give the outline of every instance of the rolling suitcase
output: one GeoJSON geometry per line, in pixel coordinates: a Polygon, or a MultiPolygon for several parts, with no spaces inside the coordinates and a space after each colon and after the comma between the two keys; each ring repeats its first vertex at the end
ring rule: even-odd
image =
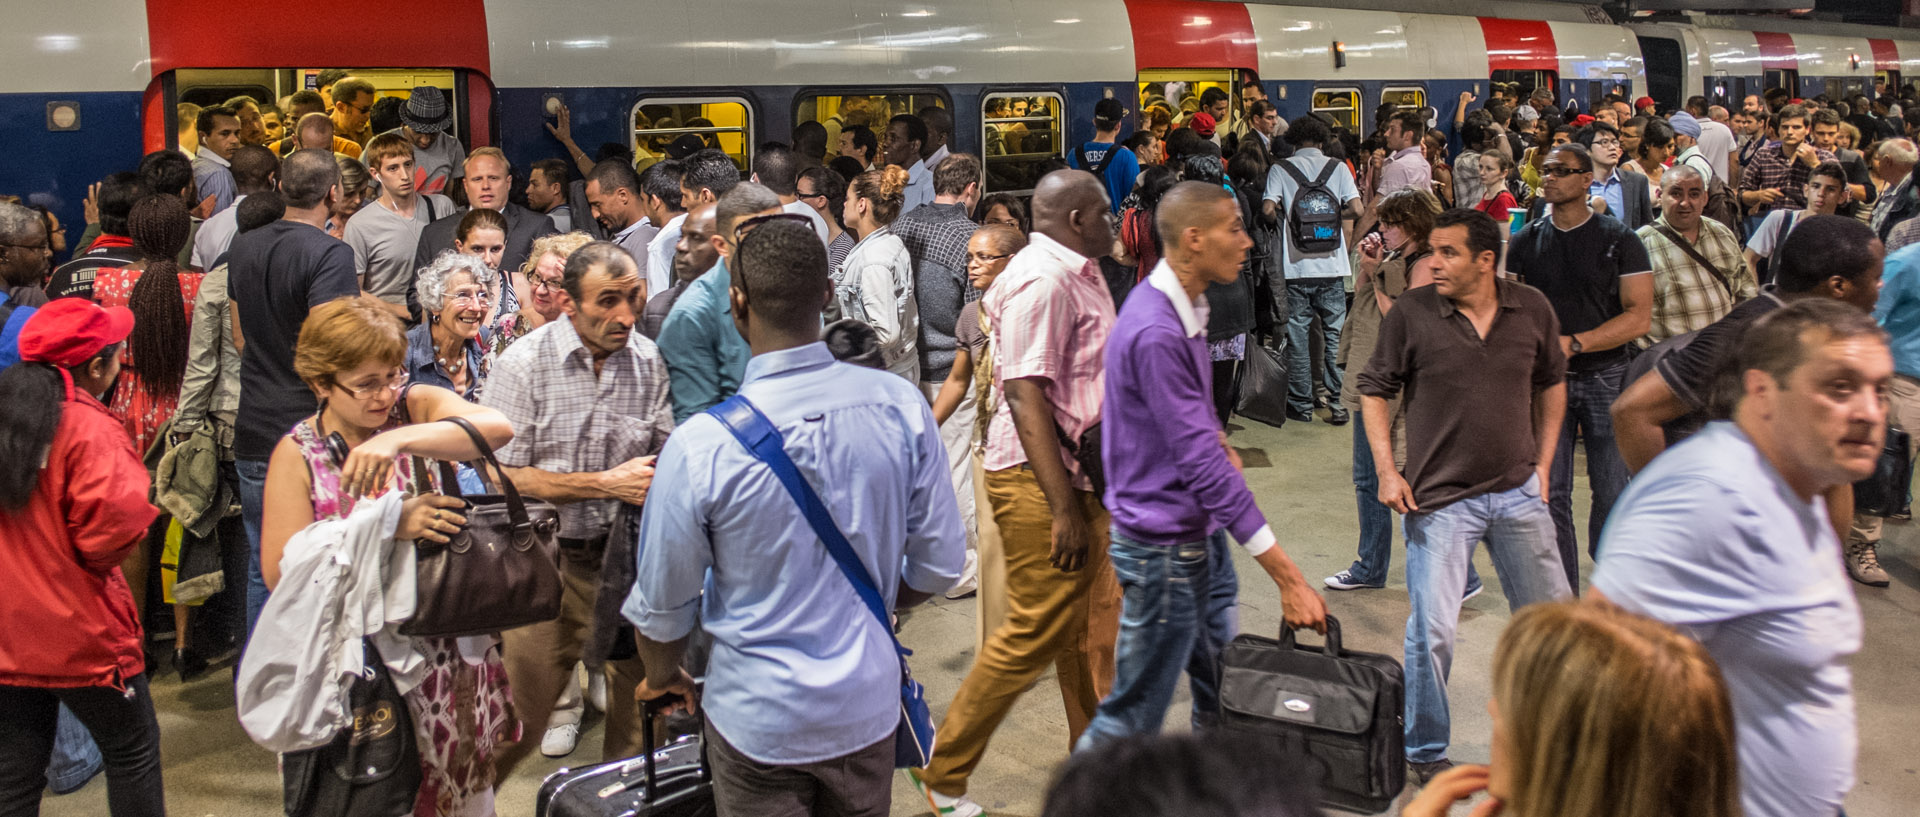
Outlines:
{"type": "Polygon", "coordinates": [[[1223,652],[1220,693],[1222,729],[1255,739],[1276,754],[1299,758],[1317,773],[1324,804],[1373,814],[1386,810],[1406,785],[1402,725],[1404,689],[1402,667],[1394,657],[1343,650],[1337,618],[1329,614],[1324,646],[1297,645],[1291,630],[1283,630],[1279,640],[1244,634],[1236,637],[1223,652]]]}
{"type": "MultiPolygon", "coordinates": [[[[562,768],[544,779],[536,799],[536,817],[705,817],[716,814],[712,778],[701,734],[681,736],[656,750],[638,757],[577,769],[562,768]]],[[[652,746],[657,702],[648,702],[643,706],[642,737],[647,746],[652,746]]]]}

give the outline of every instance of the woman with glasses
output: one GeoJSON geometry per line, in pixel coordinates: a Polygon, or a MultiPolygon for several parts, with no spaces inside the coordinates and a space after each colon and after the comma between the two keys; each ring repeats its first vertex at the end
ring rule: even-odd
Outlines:
{"type": "MultiPolygon", "coordinates": [[[[450,390],[427,384],[410,384],[404,364],[408,346],[401,323],[382,300],[366,294],[329,302],[313,309],[301,327],[293,368],[319,399],[319,412],[295,425],[273,450],[265,486],[261,564],[269,588],[280,583],[280,561],[289,539],[312,523],[346,518],[359,498],[376,497],[414,485],[416,457],[465,462],[481,455],[461,427],[442,421],[451,416],[465,417],[498,450],[514,437],[510,424],[499,412],[467,402],[450,390]]],[[[519,733],[497,639],[486,635],[477,639],[413,638],[414,656],[425,664],[412,688],[404,693],[423,771],[412,815],[493,814],[494,747],[519,733]]],[[[437,468],[422,477],[436,490],[404,500],[393,540],[444,543],[465,524],[461,501],[438,494],[437,468]]]]}
{"type": "Polygon", "coordinates": [[[405,369],[412,381],[447,388],[469,401],[477,401],[488,363],[487,353],[491,334],[485,326],[491,309],[496,274],[480,257],[447,250],[419,272],[416,282],[417,294],[426,319],[406,333],[405,369]]]}
{"type": "Polygon", "coordinates": [[[567,297],[562,285],[565,262],[574,252],[592,241],[592,237],[583,231],[543,236],[533,242],[527,262],[519,272],[528,284],[527,297],[514,312],[503,310],[488,334],[487,354],[489,361],[505,350],[516,340],[537,328],[563,316],[567,297]]]}
{"type": "Polygon", "coordinates": [[[858,240],[841,268],[834,272],[837,313],[830,318],[850,317],[870,324],[877,333],[888,370],[919,383],[917,348],[918,310],[914,289],[912,260],[904,244],[888,227],[901,214],[908,177],[906,170],[890,165],[883,169],[864,172],[850,183],[843,208],[844,220],[858,240]]]}
{"type": "Polygon", "coordinates": [[[983,198],[977,206],[977,220],[981,225],[999,224],[1011,227],[1024,236],[1031,232],[1027,210],[1023,202],[1016,196],[1006,193],[996,193],[983,198]]]}

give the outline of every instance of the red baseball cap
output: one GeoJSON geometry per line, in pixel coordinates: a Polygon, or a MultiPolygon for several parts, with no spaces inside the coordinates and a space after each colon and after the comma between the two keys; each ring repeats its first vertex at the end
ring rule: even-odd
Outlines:
{"type": "Polygon", "coordinates": [[[63,368],[70,368],[87,362],[108,346],[125,340],[133,329],[134,317],[126,307],[102,307],[89,300],[80,298],[60,298],[39,308],[22,327],[18,339],[20,360],[24,362],[44,362],[63,368]]]}
{"type": "Polygon", "coordinates": [[[1201,137],[1210,139],[1216,131],[1217,122],[1210,114],[1203,112],[1195,114],[1188,124],[1194,132],[1201,137]]]}
{"type": "Polygon", "coordinates": [[[1634,105],[1636,109],[1656,106],[1655,100],[1650,97],[1642,97],[1635,100],[1634,105]]]}
{"type": "Polygon", "coordinates": [[[1585,114],[1581,114],[1574,117],[1573,124],[1577,126],[1583,126],[1591,124],[1595,121],[1594,117],[1585,114]]]}

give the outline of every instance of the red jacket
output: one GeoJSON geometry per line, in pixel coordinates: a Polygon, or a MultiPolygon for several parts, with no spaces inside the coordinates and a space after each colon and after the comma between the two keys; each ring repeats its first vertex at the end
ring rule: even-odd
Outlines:
{"type": "Polygon", "coordinates": [[[144,671],[142,633],[131,592],[118,564],[146,534],[159,511],[148,503],[150,479],[121,423],[91,396],[83,394],[61,406],[61,418],[37,486],[25,507],[17,512],[0,511],[0,635],[0,685],[38,687],[123,686],[124,680],[144,671]]]}

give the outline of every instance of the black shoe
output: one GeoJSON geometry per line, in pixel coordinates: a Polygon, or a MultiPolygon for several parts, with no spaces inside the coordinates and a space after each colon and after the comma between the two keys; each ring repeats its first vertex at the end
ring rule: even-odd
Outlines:
{"type": "Polygon", "coordinates": [[[1409,767],[1412,771],[1418,784],[1423,787],[1430,782],[1433,778],[1446,771],[1453,768],[1454,764],[1448,759],[1443,758],[1438,760],[1429,762],[1409,762],[1409,767]]]}
{"type": "Polygon", "coordinates": [[[204,675],[209,669],[209,662],[195,650],[176,650],[174,654],[174,665],[183,683],[190,682],[204,675]]]}
{"type": "Polygon", "coordinates": [[[1315,418],[1312,412],[1300,412],[1288,407],[1285,411],[1285,415],[1288,420],[1293,421],[1309,423],[1313,422],[1315,418]]]}
{"type": "Polygon", "coordinates": [[[1328,423],[1337,426],[1345,425],[1350,419],[1349,411],[1342,405],[1335,403],[1329,410],[1328,423]]]}

